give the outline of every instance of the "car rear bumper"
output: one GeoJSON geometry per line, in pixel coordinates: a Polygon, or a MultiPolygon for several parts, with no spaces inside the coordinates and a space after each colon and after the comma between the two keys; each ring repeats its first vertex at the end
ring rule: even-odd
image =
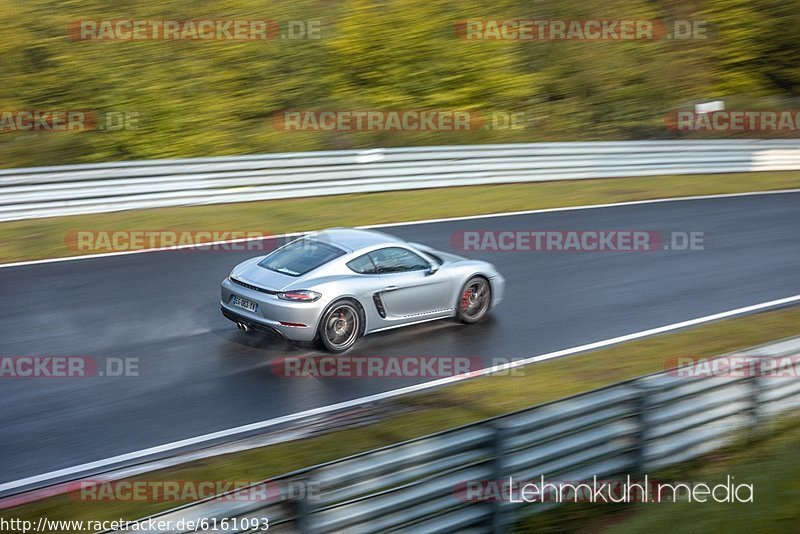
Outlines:
{"type": "Polygon", "coordinates": [[[227,279],[222,283],[220,305],[223,316],[236,323],[241,323],[256,331],[276,334],[285,339],[296,341],[310,341],[314,339],[316,332],[316,325],[321,311],[320,307],[323,303],[303,303],[287,302],[279,300],[274,295],[266,294],[234,284],[227,279]],[[257,304],[256,312],[234,306],[232,300],[234,295],[248,300],[257,304]]]}
{"type": "Polygon", "coordinates": [[[274,335],[284,339],[287,339],[285,335],[278,329],[274,326],[269,324],[258,322],[246,316],[233,311],[222,305],[220,307],[223,316],[232,321],[238,325],[245,325],[248,330],[274,335]]]}

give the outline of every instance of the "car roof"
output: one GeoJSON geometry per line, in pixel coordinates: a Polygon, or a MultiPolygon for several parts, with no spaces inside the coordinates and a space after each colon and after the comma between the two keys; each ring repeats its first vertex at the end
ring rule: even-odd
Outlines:
{"type": "Polygon", "coordinates": [[[362,249],[384,244],[389,245],[404,243],[404,241],[398,238],[385,233],[371,230],[366,230],[351,228],[331,228],[321,231],[315,232],[306,236],[307,238],[330,243],[346,250],[349,252],[354,252],[362,249]]]}

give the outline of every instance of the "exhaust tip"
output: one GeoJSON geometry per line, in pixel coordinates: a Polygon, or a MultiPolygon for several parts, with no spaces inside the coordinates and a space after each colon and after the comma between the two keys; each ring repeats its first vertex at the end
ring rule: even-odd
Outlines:
{"type": "Polygon", "coordinates": [[[247,332],[251,331],[250,330],[250,327],[247,325],[241,322],[238,322],[237,324],[237,328],[242,331],[247,332]]]}

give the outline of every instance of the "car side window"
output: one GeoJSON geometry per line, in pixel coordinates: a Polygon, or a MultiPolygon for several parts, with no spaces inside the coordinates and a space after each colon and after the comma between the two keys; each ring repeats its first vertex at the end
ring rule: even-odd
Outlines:
{"type": "Polygon", "coordinates": [[[353,260],[352,260],[346,264],[351,270],[359,274],[377,274],[377,270],[375,265],[372,260],[369,256],[369,254],[365,254],[353,260]]]}
{"type": "Polygon", "coordinates": [[[418,270],[425,270],[430,267],[428,262],[418,255],[406,249],[398,247],[391,247],[372,251],[369,255],[376,267],[379,274],[388,273],[396,273],[413,271],[418,270]]]}

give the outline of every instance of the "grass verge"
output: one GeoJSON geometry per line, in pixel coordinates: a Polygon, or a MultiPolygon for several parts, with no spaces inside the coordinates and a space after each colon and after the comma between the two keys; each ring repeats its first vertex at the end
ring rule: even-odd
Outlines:
{"type": "MultiPolygon", "coordinates": [[[[362,428],[344,430],[311,438],[198,461],[136,477],[137,480],[255,481],[396,442],[409,439],[592,389],[651,372],[663,370],[671,356],[709,357],[800,334],[800,307],[792,307],[740,318],[730,319],[620,345],[602,350],[544,362],[523,368],[523,372],[513,375],[478,378],[429,393],[404,398],[401,402],[418,409],[362,428]]],[[[183,504],[174,502],[82,501],[74,495],[61,495],[1,511],[0,517],[36,520],[42,516],[52,519],[134,519],[183,504]]]]}
{"type": "Polygon", "coordinates": [[[76,250],[65,237],[71,232],[83,230],[118,231],[148,230],[193,231],[248,231],[276,234],[338,226],[352,226],[558,207],[674,197],[800,188],[800,171],[690,175],[549,182],[488,186],[476,186],[279,200],[221,205],[168,208],[6,222],[0,224],[0,263],[106,252],[111,250],[76,250]]]}
{"type": "Polygon", "coordinates": [[[796,531],[800,520],[800,486],[796,483],[800,476],[800,464],[796,457],[797,444],[800,440],[800,416],[794,412],[791,417],[787,417],[773,424],[760,440],[746,439],[700,459],[671,467],[659,473],[650,473],[650,479],[673,484],[678,481],[706,483],[709,487],[719,484],[727,484],[729,475],[734,484],[747,484],[753,486],[753,502],[675,502],[622,504],[595,503],[569,503],[551,511],[533,516],[520,522],[514,530],[519,533],[610,532],[621,534],[648,532],[673,532],[705,534],[712,532],[739,533],[745,534],[796,531]]]}

